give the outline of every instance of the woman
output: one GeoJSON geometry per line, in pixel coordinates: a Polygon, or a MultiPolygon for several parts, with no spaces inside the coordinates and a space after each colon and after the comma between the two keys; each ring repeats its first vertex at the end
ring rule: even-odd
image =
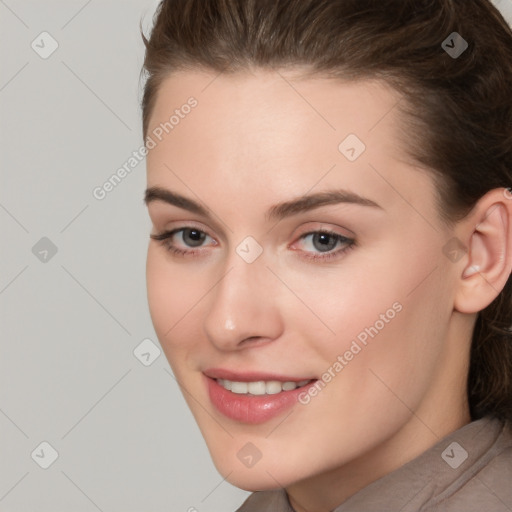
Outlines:
{"type": "Polygon", "coordinates": [[[159,6],[146,48],[143,129],[148,150],[146,203],[153,224],[147,262],[148,299],[155,331],[220,473],[235,486],[254,492],[238,511],[283,512],[461,510],[512,511],[512,282],[512,93],[512,31],[488,0],[166,0],[159,6]]]}

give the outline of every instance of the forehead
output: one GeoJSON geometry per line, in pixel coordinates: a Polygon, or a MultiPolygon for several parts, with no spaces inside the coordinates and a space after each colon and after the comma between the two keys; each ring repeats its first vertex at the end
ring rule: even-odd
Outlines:
{"type": "Polygon", "coordinates": [[[155,146],[148,154],[148,185],[171,183],[179,176],[198,187],[218,187],[221,182],[226,195],[251,186],[254,192],[268,190],[269,183],[275,191],[285,190],[290,194],[303,194],[317,183],[340,185],[360,193],[365,190],[378,194],[386,193],[389,185],[383,177],[392,171],[397,180],[417,186],[416,180],[425,181],[425,176],[417,172],[412,175],[413,162],[408,161],[404,148],[404,132],[399,111],[400,102],[404,101],[400,94],[382,81],[366,80],[357,82],[317,77],[299,79],[296,72],[280,70],[259,70],[232,74],[198,71],[183,71],[168,77],[161,83],[148,127],[148,135],[154,139],[155,146]],[[196,102],[193,108],[186,107],[191,97],[196,102]]]}
{"type": "MultiPolygon", "coordinates": [[[[404,99],[383,81],[371,80],[348,81],[318,77],[302,79],[296,70],[266,70],[260,69],[230,74],[202,71],[180,71],[164,79],[158,90],[155,105],[148,126],[149,132],[170,117],[174,110],[179,110],[191,96],[197,100],[199,108],[194,108],[192,122],[202,127],[203,136],[207,131],[215,135],[215,142],[218,147],[224,142],[223,136],[229,135],[229,139],[243,140],[250,131],[252,141],[257,135],[256,143],[286,132],[287,137],[278,141],[282,143],[292,139],[294,134],[306,134],[308,126],[310,131],[335,140],[348,131],[364,135],[377,129],[385,117],[389,117],[385,132],[391,137],[396,134],[389,132],[389,127],[397,124],[397,104],[404,99]]],[[[181,131],[173,129],[174,135],[181,131]]]]}

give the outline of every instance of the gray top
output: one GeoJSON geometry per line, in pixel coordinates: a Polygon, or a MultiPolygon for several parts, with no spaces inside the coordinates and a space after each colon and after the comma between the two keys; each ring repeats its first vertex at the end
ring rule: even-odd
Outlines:
{"type": "MultiPolygon", "coordinates": [[[[466,425],[441,439],[438,443],[414,459],[355,493],[332,512],[512,512],[512,427],[495,418],[488,416],[466,425]]],[[[236,512],[293,512],[284,489],[252,493],[236,512]]]]}

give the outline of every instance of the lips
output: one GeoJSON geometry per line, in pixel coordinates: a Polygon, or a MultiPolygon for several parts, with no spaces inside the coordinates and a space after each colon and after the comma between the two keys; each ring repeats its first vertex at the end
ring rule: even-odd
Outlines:
{"type": "Polygon", "coordinates": [[[212,404],[220,413],[229,418],[238,422],[250,424],[258,424],[263,423],[285,412],[297,403],[299,395],[316,382],[316,379],[280,375],[267,373],[253,372],[241,373],[223,369],[209,369],[204,372],[205,383],[212,404]],[[257,394],[251,394],[251,389],[256,390],[257,394]],[[225,388],[233,387],[233,391],[225,388]]]}

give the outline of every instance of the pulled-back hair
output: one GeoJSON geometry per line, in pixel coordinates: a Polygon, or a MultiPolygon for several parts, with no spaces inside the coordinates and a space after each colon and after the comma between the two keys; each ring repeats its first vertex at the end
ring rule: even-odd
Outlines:
{"type": "MultiPolygon", "coordinates": [[[[447,225],[452,225],[467,215],[481,197],[491,189],[512,186],[512,31],[497,9],[486,0],[164,0],[158,6],[149,40],[142,34],[146,50],[143,70],[146,79],[142,101],[143,136],[146,141],[148,124],[162,80],[179,70],[192,69],[231,73],[253,69],[299,68],[306,70],[304,76],[334,77],[344,80],[379,79],[394,87],[404,97],[398,108],[408,127],[406,151],[414,161],[430,170],[437,186],[439,215],[447,225]],[[456,31],[469,45],[460,56],[449,55],[442,45],[447,38],[451,47],[456,43],[448,37],[456,31]]],[[[470,411],[473,420],[489,415],[512,421],[512,284],[510,277],[498,297],[478,315],[473,335],[467,389],[470,411]]]]}

